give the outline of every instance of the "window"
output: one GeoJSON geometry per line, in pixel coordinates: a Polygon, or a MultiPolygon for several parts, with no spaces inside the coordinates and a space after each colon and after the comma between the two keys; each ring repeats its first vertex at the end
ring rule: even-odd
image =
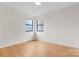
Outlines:
{"type": "Polygon", "coordinates": [[[33,30],[33,20],[31,19],[25,19],[25,32],[32,32],[33,30]]]}
{"type": "Polygon", "coordinates": [[[37,31],[39,32],[43,32],[43,20],[37,20],[37,31]]]}

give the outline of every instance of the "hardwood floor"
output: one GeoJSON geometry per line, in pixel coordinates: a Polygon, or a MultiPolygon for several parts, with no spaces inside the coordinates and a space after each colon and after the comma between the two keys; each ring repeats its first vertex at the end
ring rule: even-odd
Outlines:
{"type": "Polygon", "coordinates": [[[24,43],[11,46],[3,48],[0,48],[0,56],[10,56],[8,57],[15,56],[29,56],[27,57],[32,56],[36,57],[40,56],[42,57],[42,56],[46,57],[51,56],[49,57],[56,56],[79,56],[79,49],[68,47],[55,44],[51,44],[46,42],[40,41],[29,41],[31,42],[26,42],[24,43]]]}

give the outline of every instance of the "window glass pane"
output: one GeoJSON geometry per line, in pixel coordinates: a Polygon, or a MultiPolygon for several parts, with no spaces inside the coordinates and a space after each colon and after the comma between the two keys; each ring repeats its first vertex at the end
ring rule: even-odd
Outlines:
{"type": "Polygon", "coordinates": [[[26,30],[32,30],[32,26],[28,26],[28,24],[25,29],[26,30]]]}
{"type": "Polygon", "coordinates": [[[26,20],[25,19],[25,24],[32,25],[32,20],[30,19],[26,20]]]}
{"type": "Polygon", "coordinates": [[[38,25],[43,25],[43,21],[41,20],[36,20],[38,21],[38,25]]]}
{"type": "Polygon", "coordinates": [[[43,26],[38,26],[38,31],[43,31],[43,26]]]}
{"type": "Polygon", "coordinates": [[[43,30],[43,20],[37,20],[37,31],[40,32],[38,31],[42,32],[43,30]]]}
{"type": "Polygon", "coordinates": [[[31,19],[25,19],[25,32],[32,32],[33,30],[33,20],[31,19]]]}

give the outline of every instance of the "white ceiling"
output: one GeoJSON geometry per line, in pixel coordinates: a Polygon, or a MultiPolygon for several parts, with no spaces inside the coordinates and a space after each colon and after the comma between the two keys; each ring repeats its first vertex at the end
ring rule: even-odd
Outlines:
{"type": "Polygon", "coordinates": [[[38,16],[43,15],[50,12],[56,11],[56,10],[64,8],[78,3],[74,2],[41,2],[43,3],[39,6],[37,6],[33,3],[35,2],[1,2],[0,4],[4,5],[8,7],[16,9],[24,13],[30,14],[30,15],[34,16],[38,16]]]}

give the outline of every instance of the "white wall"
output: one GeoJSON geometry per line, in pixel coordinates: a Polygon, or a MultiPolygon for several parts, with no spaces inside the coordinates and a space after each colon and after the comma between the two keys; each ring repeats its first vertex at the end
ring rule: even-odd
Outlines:
{"type": "Polygon", "coordinates": [[[4,47],[10,45],[18,43],[18,42],[27,41],[31,39],[33,34],[32,32],[24,32],[24,17],[29,18],[27,17],[31,17],[27,14],[25,14],[16,10],[10,8],[0,5],[0,47],[4,47]]]}
{"type": "Polygon", "coordinates": [[[63,9],[52,12],[46,15],[40,16],[37,18],[42,19],[44,20],[44,32],[39,32],[37,33],[40,40],[41,40],[53,43],[62,44],[67,46],[71,46],[74,47],[79,48],[79,4],[75,5],[70,7],[64,8],[63,9]]]}

